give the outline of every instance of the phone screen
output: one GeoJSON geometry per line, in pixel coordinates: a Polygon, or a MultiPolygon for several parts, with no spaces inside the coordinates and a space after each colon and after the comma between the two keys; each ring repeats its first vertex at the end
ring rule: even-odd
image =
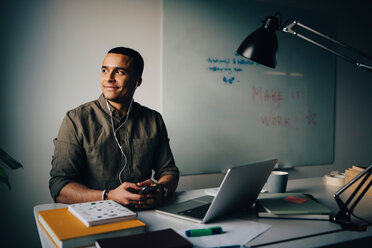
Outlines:
{"type": "Polygon", "coordinates": [[[159,185],[156,185],[152,186],[148,186],[141,189],[138,194],[145,194],[156,191],[159,187],[159,185]]]}

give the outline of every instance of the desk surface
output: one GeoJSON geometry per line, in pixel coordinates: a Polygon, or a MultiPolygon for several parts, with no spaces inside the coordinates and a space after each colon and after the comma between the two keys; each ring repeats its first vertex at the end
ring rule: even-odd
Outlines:
{"type": "MultiPolygon", "coordinates": [[[[365,242],[364,238],[372,239],[372,230],[370,229],[366,232],[362,232],[342,231],[338,225],[327,221],[297,220],[271,219],[262,219],[255,217],[253,209],[235,214],[232,217],[273,225],[270,229],[246,245],[256,247],[306,247],[323,246],[339,244],[346,242],[365,242]]],[[[310,193],[318,200],[330,208],[334,214],[338,210],[337,205],[332,196],[339,188],[338,186],[327,185],[323,183],[322,178],[308,178],[306,179],[290,180],[288,183],[287,192],[293,192],[310,193]]],[[[147,224],[147,229],[150,231],[171,228],[175,230],[183,230],[196,223],[164,215],[157,213],[152,210],[138,212],[138,218],[147,224]]],[[[371,222],[372,220],[372,211],[369,211],[372,201],[372,197],[365,196],[354,211],[360,217],[365,218],[371,222]]],[[[184,192],[178,192],[177,197],[177,201],[182,201],[205,194],[205,190],[201,189],[184,192]]],[[[53,203],[34,206],[34,211],[35,221],[38,217],[38,211],[47,209],[65,207],[65,204],[58,204],[53,203]]],[[[54,247],[49,239],[36,221],[41,243],[43,247],[54,247]]],[[[341,244],[336,247],[343,247],[341,244]]]]}

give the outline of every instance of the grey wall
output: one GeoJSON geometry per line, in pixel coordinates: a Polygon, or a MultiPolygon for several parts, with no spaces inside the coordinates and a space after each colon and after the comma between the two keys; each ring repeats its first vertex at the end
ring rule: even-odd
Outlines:
{"type": "MultiPolygon", "coordinates": [[[[29,1],[23,0],[3,3],[0,11],[1,53],[0,114],[1,118],[0,139],[0,146],[24,164],[24,170],[8,171],[12,187],[11,192],[4,185],[0,184],[1,203],[0,208],[0,235],[3,246],[10,247],[36,247],[40,246],[32,211],[33,206],[52,201],[49,195],[48,184],[51,156],[53,152],[52,140],[56,135],[62,119],[66,111],[84,102],[95,99],[99,94],[99,68],[105,52],[113,46],[126,45],[137,49],[143,54],[146,64],[143,78],[144,82],[138,90],[136,100],[154,109],[162,111],[161,60],[161,0],[145,0],[137,1],[123,0],[29,1]]],[[[332,170],[343,170],[353,164],[365,165],[371,163],[372,131],[372,118],[370,109],[372,100],[372,73],[366,72],[338,59],[336,74],[336,92],[335,161],[330,165],[296,168],[290,171],[290,178],[320,176],[332,170]]],[[[314,8],[334,13],[340,17],[337,29],[339,39],[372,55],[372,45],[371,25],[368,18],[372,4],[367,1],[320,1],[302,2],[287,0],[285,4],[309,9],[314,8]]],[[[221,175],[204,175],[182,178],[179,189],[218,185],[221,175]]]]}

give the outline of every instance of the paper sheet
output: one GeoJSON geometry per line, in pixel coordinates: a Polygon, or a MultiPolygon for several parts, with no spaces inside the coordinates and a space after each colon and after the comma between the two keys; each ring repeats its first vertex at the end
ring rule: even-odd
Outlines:
{"type": "Polygon", "coordinates": [[[245,220],[228,218],[212,224],[196,224],[191,226],[187,229],[178,231],[182,236],[186,238],[196,247],[215,247],[237,245],[243,245],[255,238],[269,229],[272,226],[270,225],[245,220]],[[213,235],[198,237],[188,237],[184,234],[186,230],[195,229],[208,228],[215,226],[221,226],[224,232],[223,234],[213,235]]]}

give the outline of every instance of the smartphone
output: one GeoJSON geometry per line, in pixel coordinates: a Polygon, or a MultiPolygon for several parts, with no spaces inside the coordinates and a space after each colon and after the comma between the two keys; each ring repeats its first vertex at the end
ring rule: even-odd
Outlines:
{"type": "Polygon", "coordinates": [[[138,193],[139,194],[145,194],[153,192],[157,190],[157,188],[158,190],[160,186],[159,185],[156,185],[152,186],[147,186],[142,188],[138,193]]]}

